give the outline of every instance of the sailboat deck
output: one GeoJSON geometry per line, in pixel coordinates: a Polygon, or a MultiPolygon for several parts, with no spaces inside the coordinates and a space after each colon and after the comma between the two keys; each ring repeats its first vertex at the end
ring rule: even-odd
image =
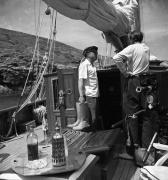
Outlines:
{"type": "MultiPolygon", "coordinates": [[[[86,179],[93,179],[97,178],[97,180],[101,179],[112,180],[138,180],[139,178],[139,169],[137,168],[132,160],[126,160],[117,158],[118,148],[114,148],[115,153],[114,151],[112,154],[109,158],[108,162],[102,171],[99,161],[93,170],[91,174],[86,175],[86,179]],[[99,172],[99,173],[96,172],[100,171],[99,172]]],[[[24,145],[26,141],[26,134],[23,134],[12,140],[4,143],[5,147],[1,149],[0,150],[0,173],[5,172],[11,172],[11,161],[22,152],[26,152],[26,146],[24,145]]],[[[41,130],[41,126],[36,129],[36,133],[38,134],[39,140],[40,142],[43,138],[43,135],[41,130]]],[[[124,146],[122,144],[120,148],[124,146]]]]}
{"type": "Polygon", "coordinates": [[[133,161],[130,160],[118,159],[117,166],[115,163],[114,165],[109,167],[108,172],[107,180],[138,180],[139,178],[139,168],[136,167],[133,161]]]}

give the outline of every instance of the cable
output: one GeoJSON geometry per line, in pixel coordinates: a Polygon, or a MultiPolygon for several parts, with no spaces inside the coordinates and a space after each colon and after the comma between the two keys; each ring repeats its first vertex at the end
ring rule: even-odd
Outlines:
{"type": "Polygon", "coordinates": [[[54,31],[53,32],[55,37],[54,41],[53,50],[53,56],[51,66],[51,73],[53,70],[53,68],[55,56],[55,50],[56,44],[55,46],[56,42],[56,38],[57,28],[57,12],[56,10],[55,16],[55,20],[54,31]]]}
{"type": "MultiPolygon", "coordinates": [[[[18,112],[23,108],[24,108],[27,103],[28,101],[29,103],[29,100],[33,97],[34,93],[35,92],[36,92],[42,80],[43,76],[45,73],[47,69],[51,55],[51,53],[53,46],[53,41],[54,43],[56,32],[55,34],[53,30],[53,36],[50,47],[49,52],[48,60],[47,60],[46,64],[42,73],[39,77],[40,78],[36,81],[37,83],[33,88],[33,90],[25,101],[22,105],[18,110],[17,112],[18,112]]],[[[55,21],[54,30],[57,30],[55,29],[56,27],[56,18],[55,21]]]]}
{"type": "Polygon", "coordinates": [[[146,170],[149,174],[157,180],[161,180],[158,178],[150,172],[150,171],[143,167],[142,169],[146,170]]]}
{"type": "MultiPolygon", "coordinates": [[[[16,136],[18,135],[17,132],[15,118],[16,113],[17,113],[21,110],[20,106],[21,100],[24,94],[25,90],[25,89],[27,85],[31,70],[32,70],[33,63],[35,58],[37,46],[38,46],[39,36],[40,29],[43,19],[42,20],[40,23],[40,17],[39,17],[38,17],[38,27],[39,27],[36,33],[36,39],[35,46],[34,50],[33,55],[29,69],[29,70],[24,86],[20,97],[18,103],[17,107],[12,116],[12,118],[11,122],[10,127],[7,133],[6,138],[8,138],[12,131],[13,123],[14,125],[16,136]]],[[[40,13],[41,0],[40,0],[39,11],[39,15],[40,16],[40,13]]],[[[34,4],[35,6],[35,3],[34,4]]]]}
{"type": "MultiPolygon", "coordinates": [[[[52,32],[52,28],[50,26],[50,34],[47,46],[50,44],[49,53],[48,57],[45,63],[44,61],[39,72],[37,75],[35,83],[34,83],[31,91],[26,99],[20,107],[21,97],[22,99],[23,95],[27,84],[33,64],[34,60],[35,60],[36,54],[37,52],[37,58],[39,58],[39,37],[40,31],[42,24],[43,20],[43,16],[41,21],[40,16],[40,12],[41,0],[40,1],[39,9],[38,22],[38,26],[36,26],[36,31],[37,29],[36,36],[36,40],[33,55],[31,63],[29,70],[24,86],[19,100],[18,105],[12,116],[12,119],[9,130],[8,129],[7,135],[4,139],[9,139],[9,135],[10,135],[12,131],[13,125],[14,123],[14,125],[16,136],[18,135],[17,132],[15,119],[16,113],[17,113],[23,109],[30,101],[36,92],[40,85],[42,83],[42,87],[43,85],[42,79],[43,81],[43,75],[46,73],[50,59],[51,59],[51,52],[53,48],[53,45],[55,41],[56,35],[56,28],[57,16],[57,12],[56,12],[54,28],[52,32]],[[51,39],[52,36],[52,41],[51,39]]],[[[52,25],[53,27],[53,22],[54,12],[53,10],[52,25]]],[[[35,1],[34,4],[35,6],[35,1]]],[[[54,46],[55,48],[55,45],[54,46]]]]}

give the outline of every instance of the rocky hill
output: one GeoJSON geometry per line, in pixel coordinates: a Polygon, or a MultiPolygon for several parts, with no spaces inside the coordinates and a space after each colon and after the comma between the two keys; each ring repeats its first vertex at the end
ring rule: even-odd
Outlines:
{"type": "MultiPolygon", "coordinates": [[[[29,69],[33,54],[35,42],[35,36],[19,32],[9,30],[0,28],[0,94],[9,94],[18,92],[22,89],[29,69]]],[[[59,42],[55,42],[54,59],[54,67],[63,66],[77,66],[78,63],[81,58],[81,50],[72,47],[65,44],[59,42]]],[[[46,49],[47,43],[47,39],[43,38],[40,38],[39,43],[40,60],[39,63],[42,63],[42,57],[44,56],[46,49]]],[[[30,84],[34,77],[35,79],[35,74],[33,73],[32,72],[29,84],[30,84]]]]}

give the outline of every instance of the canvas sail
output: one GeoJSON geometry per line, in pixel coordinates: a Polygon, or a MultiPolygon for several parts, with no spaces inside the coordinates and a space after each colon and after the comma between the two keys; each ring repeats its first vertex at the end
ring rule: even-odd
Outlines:
{"type": "Polygon", "coordinates": [[[91,26],[103,32],[112,32],[117,36],[119,37],[127,35],[130,31],[132,25],[135,24],[135,18],[134,14],[137,9],[138,4],[136,0],[42,0],[45,2],[51,7],[58,11],[60,13],[70,18],[78,20],[82,20],[84,21],[91,26]]]}

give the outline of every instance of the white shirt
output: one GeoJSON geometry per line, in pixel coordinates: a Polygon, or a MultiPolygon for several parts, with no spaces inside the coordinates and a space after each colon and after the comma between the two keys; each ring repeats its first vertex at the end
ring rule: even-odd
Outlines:
{"type": "Polygon", "coordinates": [[[136,43],[131,45],[130,45],[114,56],[113,58],[119,68],[122,72],[126,72],[126,74],[136,75],[140,74],[144,72],[147,72],[149,68],[150,52],[149,47],[147,46],[143,43],[136,43]]]}
{"type": "Polygon", "coordinates": [[[97,76],[96,67],[90,63],[91,62],[87,59],[86,59],[82,62],[81,63],[79,67],[79,79],[83,79],[85,80],[84,83],[85,95],[91,97],[98,97],[99,95],[98,84],[98,80],[97,76]]]}

